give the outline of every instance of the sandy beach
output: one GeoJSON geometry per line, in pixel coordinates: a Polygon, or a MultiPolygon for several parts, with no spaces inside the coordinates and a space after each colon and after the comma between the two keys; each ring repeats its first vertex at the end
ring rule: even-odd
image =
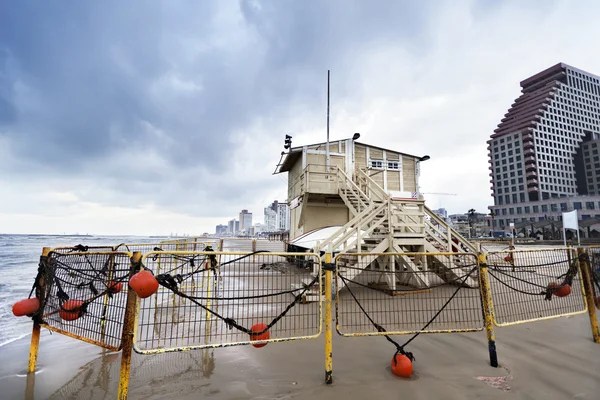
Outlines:
{"type": "MultiPolygon", "coordinates": [[[[356,338],[342,338],[334,334],[334,384],[324,385],[323,339],[284,343],[273,343],[259,349],[247,346],[157,355],[134,355],[129,398],[134,399],[296,399],[352,399],[385,398],[440,399],[597,399],[600,392],[600,345],[592,342],[588,315],[577,316],[496,329],[498,354],[501,368],[491,368],[489,364],[485,333],[422,335],[409,346],[416,356],[412,379],[398,378],[391,373],[389,365],[395,349],[382,337],[356,338]]],[[[55,334],[43,333],[39,357],[39,369],[35,381],[35,399],[116,399],[120,357],[118,353],[104,354],[101,349],[55,334]]],[[[0,375],[1,399],[26,398],[26,369],[29,337],[0,348],[0,375]]]]}

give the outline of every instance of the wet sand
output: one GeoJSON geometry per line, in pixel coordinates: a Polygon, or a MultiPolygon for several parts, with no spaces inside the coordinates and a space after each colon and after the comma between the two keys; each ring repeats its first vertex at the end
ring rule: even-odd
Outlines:
{"type": "MultiPolygon", "coordinates": [[[[592,342],[588,315],[570,317],[496,329],[498,353],[501,368],[491,368],[489,364],[485,333],[422,335],[407,348],[416,355],[413,378],[403,379],[392,375],[389,365],[395,349],[382,337],[344,338],[334,335],[334,384],[324,385],[324,347],[322,338],[288,343],[272,343],[260,349],[244,346],[158,355],[134,355],[129,399],[286,399],[295,398],[338,399],[397,398],[430,399],[597,399],[600,392],[600,345],[592,342]]],[[[119,353],[105,354],[98,348],[55,334],[45,332],[42,337],[39,359],[40,371],[36,374],[35,399],[116,399],[120,358],[119,353]]],[[[26,398],[26,370],[29,337],[0,348],[0,399],[26,398]]],[[[409,336],[397,337],[400,342],[409,336]]]]}

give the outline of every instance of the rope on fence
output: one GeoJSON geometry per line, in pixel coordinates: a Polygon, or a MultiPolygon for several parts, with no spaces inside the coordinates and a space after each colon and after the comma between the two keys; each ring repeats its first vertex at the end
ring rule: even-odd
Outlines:
{"type": "MultiPolygon", "coordinates": [[[[125,283],[129,278],[129,270],[121,276],[115,276],[109,277],[109,257],[99,270],[85,253],[83,257],[88,268],[78,268],[61,261],[60,258],[71,255],[75,252],[88,252],[88,246],[78,245],[65,254],[52,252],[46,257],[42,257],[38,266],[38,271],[28,298],[31,298],[35,291],[41,289],[41,279],[44,278],[45,293],[40,307],[31,317],[36,323],[45,324],[44,319],[59,312],[79,313],[83,316],[87,311],[89,304],[107,294],[110,299],[115,294],[117,285],[125,283]],[[86,289],[90,291],[92,296],[84,300],[76,307],[64,308],[64,304],[70,300],[69,289],[86,289]],[[43,315],[44,306],[50,298],[51,289],[55,285],[57,289],[56,297],[59,301],[58,309],[43,315]],[[104,287],[97,288],[98,284],[104,287]],[[64,274],[58,274],[62,270],[64,274]]],[[[119,265],[115,262],[111,268],[115,268],[119,265]]]]}
{"type": "MultiPolygon", "coordinates": [[[[460,277],[461,281],[457,288],[445,303],[423,327],[422,329],[401,345],[390,337],[389,335],[384,335],[385,338],[396,347],[396,351],[393,357],[394,362],[396,363],[396,355],[400,354],[409,358],[411,362],[415,360],[413,353],[405,350],[405,347],[420,335],[424,330],[428,328],[455,297],[463,287],[466,280],[479,268],[475,265],[468,274],[460,277]]],[[[356,282],[346,278],[338,272],[338,275],[345,284],[348,291],[360,309],[367,318],[379,332],[383,333],[388,332],[380,324],[376,323],[360,303],[348,284],[349,282],[356,283],[356,282]]],[[[373,290],[378,290],[368,286],[358,284],[373,290]]]]}
{"type": "MultiPolygon", "coordinates": [[[[210,255],[211,262],[211,266],[207,268],[201,268],[202,264],[196,269],[185,274],[181,274],[171,275],[172,272],[188,264],[194,268],[196,255],[190,257],[182,256],[177,257],[183,263],[169,271],[155,276],[159,284],[172,292],[179,297],[187,299],[224,322],[231,329],[235,328],[242,332],[252,335],[260,335],[264,333],[276,324],[297,304],[302,301],[304,294],[316,284],[320,281],[318,275],[309,283],[300,288],[281,291],[273,293],[249,296],[227,297],[212,297],[192,296],[182,292],[179,287],[184,281],[197,274],[214,272],[215,274],[225,266],[229,265],[244,259],[260,253],[271,253],[267,250],[259,250],[222,263],[218,265],[213,255],[210,255]],[[270,323],[266,324],[265,328],[261,331],[253,330],[243,326],[237,322],[234,318],[224,316],[213,309],[201,303],[200,300],[212,301],[219,300],[236,300],[266,298],[271,297],[298,293],[281,313],[274,317],[270,323]]],[[[263,269],[262,265],[259,269],[263,269]]]]}
{"type": "MultiPolygon", "coordinates": [[[[515,291],[526,295],[539,296],[545,296],[545,300],[552,301],[552,295],[560,291],[568,285],[569,287],[573,285],[573,280],[577,274],[578,270],[578,261],[579,261],[588,256],[584,253],[572,261],[564,274],[555,277],[554,278],[558,280],[562,279],[562,283],[555,285],[551,284],[547,286],[540,285],[532,281],[518,277],[503,271],[502,268],[508,268],[507,266],[494,264],[488,264],[488,273],[493,277],[501,284],[515,291]],[[506,276],[529,285],[543,289],[538,292],[530,292],[515,288],[515,287],[502,280],[499,275],[506,276]]],[[[521,268],[536,268],[557,265],[563,263],[563,261],[518,267],[521,268]]],[[[554,277],[551,276],[539,273],[535,271],[528,271],[536,275],[550,277],[554,277]]]]}

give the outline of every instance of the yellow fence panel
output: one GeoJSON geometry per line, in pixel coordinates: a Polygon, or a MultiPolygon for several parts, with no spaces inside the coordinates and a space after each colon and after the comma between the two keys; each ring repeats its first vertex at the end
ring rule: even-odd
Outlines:
{"type": "Polygon", "coordinates": [[[360,336],[429,333],[470,332],[483,330],[484,325],[481,299],[479,287],[479,272],[477,255],[469,253],[383,253],[379,254],[365,253],[342,253],[335,257],[336,273],[336,316],[338,333],[343,336],[360,336]]]}
{"type": "Polygon", "coordinates": [[[312,265],[320,265],[319,255],[307,253],[257,253],[235,252],[172,252],[164,251],[145,253],[142,262],[144,268],[152,271],[161,285],[157,293],[145,299],[140,299],[136,322],[134,350],[139,353],[155,353],[246,344],[261,346],[270,342],[315,338],[321,334],[322,299],[320,295],[321,273],[312,274],[312,265]]]}
{"type": "Polygon", "coordinates": [[[600,246],[590,246],[587,250],[589,257],[590,263],[590,267],[589,269],[592,287],[592,292],[597,308],[600,308],[600,246]]]}
{"type": "Polygon", "coordinates": [[[583,313],[587,310],[576,251],[572,248],[551,248],[535,250],[509,250],[487,253],[487,263],[492,301],[494,324],[498,326],[504,326],[583,313]]]}
{"type": "Polygon", "coordinates": [[[123,252],[100,252],[96,251],[76,252],[66,252],[60,248],[56,251],[50,251],[48,258],[41,266],[40,283],[44,299],[42,303],[42,325],[50,330],[115,351],[119,350],[121,345],[127,294],[127,284],[131,267],[131,253],[123,252]]]}
{"type": "Polygon", "coordinates": [[[52,248],[52,252],[57,253],[65,254],[70,253],[81,252],[79,253],[86,252],[110,252],[115,251],[114,247],[106,245],[102,246],[93,246],[75,245],[77,246],[66,247],[68,246],[58,247],[52,248]]]}

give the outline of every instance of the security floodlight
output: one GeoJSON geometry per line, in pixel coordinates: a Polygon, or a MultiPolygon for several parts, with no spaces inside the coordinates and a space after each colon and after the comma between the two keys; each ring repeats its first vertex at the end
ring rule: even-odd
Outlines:
{"type": "Polygon", "coordinates": [[[353,141],[355,141],[359,139],[360,137],[360,133],[354,133],[353,137],[352,138],[353,141]]]}
{"type": "Polygon", "coordinates": [[[426,155],[422,157],[418,160],[421,161],[426,161],[430,159],[430,156],[428,155],[426,155]]]}

